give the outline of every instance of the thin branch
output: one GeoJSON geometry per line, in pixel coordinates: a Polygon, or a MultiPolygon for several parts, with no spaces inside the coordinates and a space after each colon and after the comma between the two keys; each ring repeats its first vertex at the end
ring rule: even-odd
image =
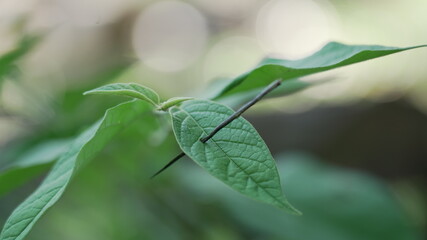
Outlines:
{"type": "MultiPolygon", "coordinates": [[[[212,131],[209,135],[199,140],[203,143],[205,143],[210,139],[218,132],[223,128],[229,124],[244,113],[247,110],[259,101],[266,95],[279,86],[280,86],[282,81],[279,79],[273,82],[269,85],[260,93],[254,98],[250,101],[245,104],[229,117],[225,120],[212,131]]],[[[165,170],[181,158],[187,155],[183,152],[182,152],[173,159],[166,165],[152,176],[151,179],[153,178],[165,170]]]]}

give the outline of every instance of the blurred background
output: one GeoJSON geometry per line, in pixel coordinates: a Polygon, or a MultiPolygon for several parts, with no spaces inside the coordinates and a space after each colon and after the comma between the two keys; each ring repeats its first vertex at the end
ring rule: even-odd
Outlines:
{"type": "MultiPolygon", "coordinates": [[[[200,169],[190,159],[184,159],[153,180],[148,178],[180,151],[169,130],[156,118],[145,119],[128,127],[91,163],[78,174],[61,200],[36,225],[27,239],[282,239],[286,240],[385,239],[425,239],[427,226],[427,49],[417,49],[307,77],[307,81],[330,77],[334,80],[287,97],[265,100],[246,113],[246,118],[253,123],[276,157],[285,193],[291,203],[305,214],[301,217],[295,217],[238,195],[200,169]]],[[[265,56],[289,59],[297,59],[310,55],[329,41],[337,41],[349,44],[374,44],[403,47],[427,43],[427,0],[316,0],[190,0],[186,1],[112,0],[0,0],[0,56],[17,50],[19,57],[15,63],[0,72],[0,168],[20,159],[52,155],[61,152],[70,139],[101,117],[106,109],[125,100],[119,97],[82,96],[83,92],[103,84],[115,82],[136,82],[153,88],[165,99],[175,96],[194,96],[209,92],[209,86],[215,79],[235,77],[253,67],[265,56]]],[[[13,190],[0,189],[0,226],[4,223],[14,208],[37,187],[51,164],[47,163],[31,172],[36,178],[13,190]]]]}

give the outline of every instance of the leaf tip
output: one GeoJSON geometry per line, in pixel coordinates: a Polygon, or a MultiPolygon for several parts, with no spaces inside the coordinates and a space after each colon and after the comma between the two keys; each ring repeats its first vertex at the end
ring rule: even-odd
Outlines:
{"type": "Polygon", "coordinates": [[[98,89],[91,89],[93,90],[89,90],[82,93],[82,95],[86,96],[87,95],[94,95],[99,94],[101,93],[96,90],[98,89]]]}
{"type": "Polygon", "coordinates": [[[285,211],[290,214],[297,216],[302,216],[303,214],[303,213],[291,205],[290,203],[286,202],[286,204],[279,206],[279,208],[285,211]]]}
{"type": "Polygon", "coordinates": [[[291,213],[292,214],[297,216],[301,216],[304,214],[302,212],[294,208],[293,209],[291,213]]]}

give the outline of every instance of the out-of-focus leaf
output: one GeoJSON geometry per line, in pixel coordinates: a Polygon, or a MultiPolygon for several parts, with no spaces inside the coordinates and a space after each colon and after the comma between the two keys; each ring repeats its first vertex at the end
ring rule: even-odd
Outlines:
{"type": "Polygon", "coordinates": [[[37,221],[44,213],[48,209],[56,203],[62,195],[69,182],[81,165],[85,164],[99,152],[117,132],[134,120],[148,109],[146,103],[139,100],[124,103],[107,110],[103,118],[84,132],[74,141],[69,150],[64,153],[56,163],[46,178],[37,190],[15,209],[7,221],[0,235],[0,240],[22,239],[26,236],[37,221]]]}
{"type": "Polygon", "coordinates": [[[3,169],[0,173],[0,196],[17,187],[24,183],[28,180],[36,176],[45,170],[50,166],[50,163],[59,158],[62,153],[66,151],[68,146],[72,142],[69,140],[60,139],[58,140],[52,140],[45,142],[39,144],[30,149],[22,156],[18,160],[14,161],[3,169]]]}
{"type": "Polygon", "coordinates": [[[36,44],[39,39],[38,37],[30,36],[26,36],[19,42],[16,48],[5,54],[1,56],[0,57],[0,84],[4,76],[13,68],[13,64],[20,58],[23,56],[32,49],[32,47],[36,44]]]}
{"type": "Polygon", "coordinates": [[[117,95],[125,96],[140,99],[148,102],[156,106],[160,103],[160,99],[157,93],[153,90],[147,87],[134,83],[113,83],[115,84],[110,84],[88,91],[83,94],[85,95],[94,94],[117,95]]]}
{"type": "Polygon", "coordinates": [[[278,158],[278,168],[282,179],[282,183],[292,202],[296,202],[298,208],[305,213],[299,217],[283,214],[277,211],[244,199],[237,194],[223,187],[215,179],[196,171],[186,171],[181,177],[186,185],[198,178],[198,184],[190,184],[194,192],[201,199],[205,199],[219,204],[223,203],[226,209],[231,212],[230,216],[241,225],[261,234],[263,239],[293,239],[316,240],[376,240],[380,239],[395,240],[419,240],[423,239],[419,230],[414,227],[403,210],[385,184],[376,179],[365,174],[353,171],[332,167],[317,161],[312,157],[305,154],[288,154],[278,158]]]}
{"type": "MultiPolygon", "coordinates": [[[[310,82],[302,81],[298,79],[291,79],[282,84],[270,93],[264,97],[265,99],[270,98],[281,97],[290,95],[304,90],[308,88],[324,82],[323,80],[314,82],[310,82]]],[[[218,99],[218,103],[219,102],[230,107],[234,107],[242,104],[247,102],[251,100],[259,94],[264,88],[259,88],[257,89],[238,93],[218,99]]]]}
{"type": "Polygon", "coordinates": [[[317,52],[310,56],[299,60],[290,60],[267,58],[260,62],[258,66],[254,69],[230,81],[215,97],[214,99],[241,92],[249,91],[255,89],[265,86],[277,79],[287,80],[302,77],[308,75],[325,71],[352,64],[408,50],[427,46],[425,45],[403,48],[378,46],[376,45],[347,45],[335,42],[330,42],[317,52]]]}
{"type": "Polygon", "coordinates": [[[275,162],[268,148],[253,126],[247,121],[241,117],[236,119],[222,129],[204,144],[199,140],[206,136],[226,119],[235,112],[232,109],[217,103],[205,100],[190,100],[185,102],[180,106],[170,107],[170,112],[173,122],[173,129],[177,140],[182,150],[197,163],[211,174],[225,183],[235,190],[247,196],[260,201],[271,204],[294,214],[299,214],[299,211],[293,208],[284,196],[281,188],[280,181],[275,162]]]}

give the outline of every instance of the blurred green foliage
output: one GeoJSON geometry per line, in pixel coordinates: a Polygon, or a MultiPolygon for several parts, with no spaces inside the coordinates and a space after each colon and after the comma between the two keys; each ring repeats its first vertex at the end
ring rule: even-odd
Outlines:
{"type": "Polygon", "coordinates": [[[221,186],[216,180],[203,174],[199,171],[191,171],[195,174],[183,174],[184,181],[188,184],[194,179],[201,179],[201,184],[189,184],[195,193],[204,199],[215,199],[225,205],[226,210],[230,212],[230,216],[247,228],[259,234],[259,239],[312,239],[327,240],[344,239],[348,240],[365,239],[422,239],[420,233],[416,231],[414,227],[408,224],[408,217],[393,197],[392,193],[384,183],[368,175],[358,172],[329,166],[312,156],[302,153],[288,153],[277,157],[283,185],[291,200],[305,214],[298,218],[282,214],[274,209],[263,206],[257,206],[254,202],[244,199],[221,186]]]}
{"type": "Polygon", "coordinates": [[[36,36],[23,36],[22,38],[14,49],[0,56],[0,88],[3,80],[4,80],[4,76],[11,73],[16,67],[16,61],[17,61],[31,50],[34,46],[40,39],[40,37],[36,36]]]}

